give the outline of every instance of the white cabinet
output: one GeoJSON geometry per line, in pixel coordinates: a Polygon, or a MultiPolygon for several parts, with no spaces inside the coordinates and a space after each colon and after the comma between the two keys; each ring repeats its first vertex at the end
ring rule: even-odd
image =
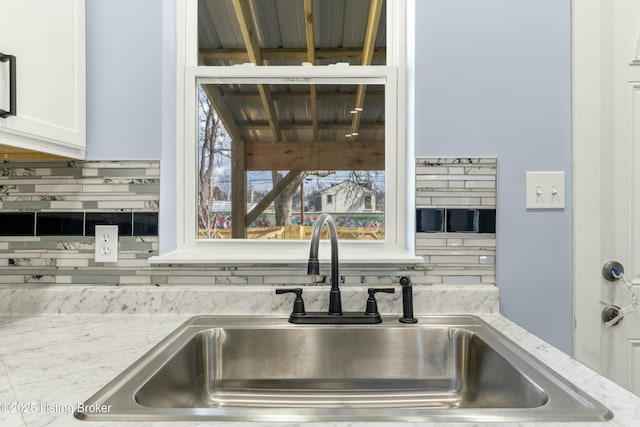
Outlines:
{"type": "MultiPolygon", "coordinates": [[[[0,53],[15,56],[16,72],[15,77],[16,115],[0,119],[0,146],[0,160],[8,145],[20,151],[32,150],[72,158],[84,158],[86,145],[85,56],[85,0],[0,0],[0,53]]],[[[9,110],[10,100],[10,61],[0,62],[0,109],[9,110]]]]}

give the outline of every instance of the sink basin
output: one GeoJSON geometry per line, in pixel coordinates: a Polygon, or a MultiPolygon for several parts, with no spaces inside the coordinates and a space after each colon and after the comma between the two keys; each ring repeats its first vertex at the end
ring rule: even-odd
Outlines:
{"type": "Polygon", "coordinates": [[[563,379],[480,319],[473,316],[444,316],[420,317],[417,325],[403,325],[391,316],[379,325],[289,325],[285,318],[265,317],[199,316],[189,320],[86,402],[85,406],[110,405],[108,413],[75,413],[76,418],[92,420],[167,420],[298,421],[597,421],[612,419],[608,409],[563,379]]]}

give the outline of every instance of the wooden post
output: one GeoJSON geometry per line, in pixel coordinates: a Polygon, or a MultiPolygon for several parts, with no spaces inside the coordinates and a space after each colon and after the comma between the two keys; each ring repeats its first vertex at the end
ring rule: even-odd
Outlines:
{"type": "Polygon", "coordinates": [[[304,206],[305,201],[304,196],[304,180],[302,180],[300,188],[301,194],[300,201],[301,199],[301,222],[303,225],[304,221],[304,217],[305,213],[304,206]]]}
{"type": "Polygon", "coordinates": [[[245,222],[247,208],[246,185],[245,150],[244,141],[232,141],[232,184],[231,188],[232,194],[232,238],[241,238],[243,239],[247,237],[247,228],[245,222]]]}
{"type": "Polygon", "coordinates": [[[300,234],[299,238],[304,240],[304,213],[305,215],[304,206],[304,181],[303,179],[300,186],[301,198],[300,196],[301,208],[301,213],[300,230],[300,234]]]}

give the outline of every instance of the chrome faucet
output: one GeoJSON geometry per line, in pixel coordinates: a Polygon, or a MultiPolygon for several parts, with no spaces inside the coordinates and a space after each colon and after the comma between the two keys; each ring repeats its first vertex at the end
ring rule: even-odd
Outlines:
{"type": "Polygon", "coordinates": [[[342,315],[341,296],[339,286],[338,248],[338,240],[335,221],[330,215],[325,213],[320,216],[312,231],[310,252],[307,270],[307,275],[319,275],[319,268],[320,264],[318,258],[319,244],[322,228],[326,225],[329,231],[331,243],[331,287],[329,301],[329,308],[328,313],[331,315],[342,315]]]}

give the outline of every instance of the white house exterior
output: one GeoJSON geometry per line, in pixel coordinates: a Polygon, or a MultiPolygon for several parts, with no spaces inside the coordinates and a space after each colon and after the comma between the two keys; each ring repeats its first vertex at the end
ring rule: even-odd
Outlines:
{"type": "Polygon", "coordinates": [[[374,212],[376,207],[376,195],[374,191],[362,185],[351,182],[342,182],[320,192],[320,203],[316,203],[316,210],[326,213],[357,213],[374,212]]]}

